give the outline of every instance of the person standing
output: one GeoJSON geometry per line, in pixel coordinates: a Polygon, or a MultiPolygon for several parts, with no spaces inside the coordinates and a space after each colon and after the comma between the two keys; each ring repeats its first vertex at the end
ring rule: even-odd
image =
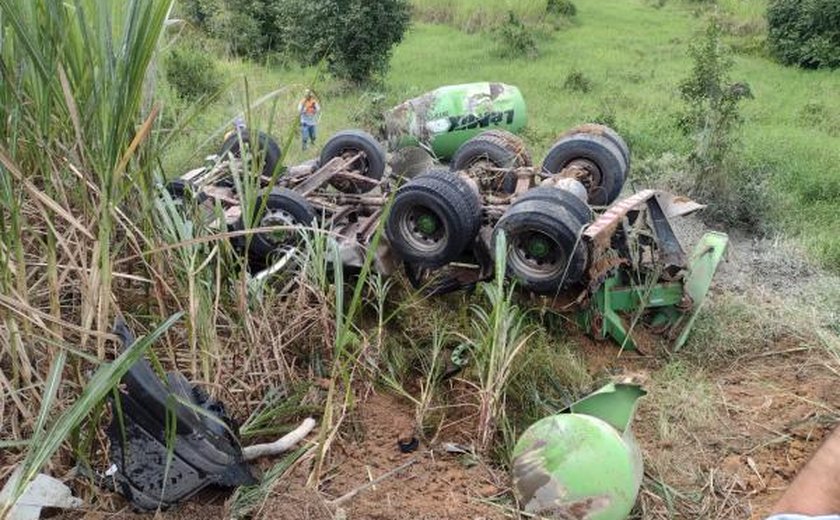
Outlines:
{"type": "Polygon", "coordinates": [[[304,96],[298,106],[298,110],[300,118],[302,141],[302,149],[305,151],[310,143],[314,145],[316,140],[316,130],[321,108],[318,100],[310,89],[306,89],[304,96]]]}

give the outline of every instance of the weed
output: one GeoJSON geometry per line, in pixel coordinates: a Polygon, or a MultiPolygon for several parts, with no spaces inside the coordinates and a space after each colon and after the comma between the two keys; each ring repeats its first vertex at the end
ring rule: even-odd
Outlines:
{"type": "Polygon", "coordinates": [[[495,281],[481,284],[481,291],[490,309],[476,304],[471,307],[473,315],[470,334],[462,337],[470,351],[477,383],[479,402],[478,445],[481,453],[487,453],[492,446],[499,428],[504,420],[504,412],[508,385],[515,370],[515,362],[533,333],[527,321],[525,312],[514,303],[514,286],[506,283],[506,241],[502,238],[496,242],[495,281]]]}
{"type": "MultiPolygon", "coordinates": [[[[573,403],[593,385],[585,360],[574,343],[567,339],[550,334],[541,326],[531,338],[517,369],[511,379],[506,401],[509,432],[505,432],[506,439],[516,439],[519,433],[539,419],[555,413],[573,403]]],[[[508,454],[513,445],[507,445],[508,454]]]]}
{"type": "Polygon", "coordinates": [[[594,82],[579,69],[574,69],[568,73],[564,81],[563,86],[564,89],[571,92],[588,93],[594,89],[594,82]]]}
{"type": "Polygon", "coordinates": [[[548,0],[546,6],[546,13],[558,15],[566,17],[574,17],[577,13],[577,9],[574,3],[570,0],[548,0]]]}
{"type": "Polygon", "coordinates": [[[780,341],[786,338],[792,338],[796,341],[807,341],[796,331],[807,330],[810,326],[803,323],[801,318],[797,318],[794,310],[782,308],[774,305],[757,305],[751,298],[741,295],[727,294],[712,299],[699,315],[687,344],[681,353],[691,359],[693,363],[711,369],[730,365],[742,357],[763,353],[780,341]]]}
{"type": "Polygon", "coordinates": [[[525,57],[530,58],[534,58],[538,56],[539,52],[536,41],[531,29],[523,23],[513,11],[509,11],[507,21],[499,27],[496,31],[498,39],[496,52],[499,57],[510,59],[525,57]]]}
{"type": "Polygon", "coordinates": [[[715,390],[702,371],[678,361],[669,364],[659,371],[653,379],[646,405],[656,410],[659,437],[663,440],[671,440],[683,435],[683,431],[674,431],[674,425],[679,424],[688,431],[705,428],[717,421],[715,390]]]}

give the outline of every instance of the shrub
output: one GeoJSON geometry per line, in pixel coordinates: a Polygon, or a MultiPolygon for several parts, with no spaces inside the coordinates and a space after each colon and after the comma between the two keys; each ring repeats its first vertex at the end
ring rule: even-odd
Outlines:
{"type": "Polygon", "coordinates": [[[502,58],[536,57],[539,53],[535,37],[532,32],[516,15],[513,11],[509,11],[508,20],[497,29],[498,43],[497,54],[502,58]]]}
{"type": "Polygon", "coordinates": [[[180,5],[186,18],[209,35],[225,43],[230,51],[238,56],[258,57],[268,52],[278,51],[281,47],[282,40],[275,28],[276,8],[275,3],[268,0],[184,0],[180,5]]]}
{"type": "Polygon", "coordinates": [[[744,83],[733,83],[729,77],[733,63],[730,53],[721,41],[722,29],[717,19],[713,17],[707,27],[704,37],[690,47],[689,53],[693,60],[693,68],[690,75],[680,85],[680,94],[686,104],[686,109],[681,118],[680,125],[694,139],[694,148],[688,159],[692,194],[711,203],[713,214],[719,219],[733,223],[742,222],[754,228],[753,218],[743,213],[743,202],[751,198],[757,201],[764,201],[754,191],[759,184],[741,177],[739,168],[734,168],[733,152],[737,147],[739,139],[738,132],[741,123],[740,104],[743,99],[752,97],[749,86],[744,83]]]}
{"type": "Polygon", "coordinates": [[[546,13],[550,14],[554,14],[567,17],[572,17],[576,15],[577,9],[574,3],[570,0],[548,0],[546,7],[546,13]]]}
{"type": "Polygon", "coordinates": [[[189,47],[180,47],[171,51],[165,62],[166,81],[172,86],[180,98],[187,100],[195,100],[215,93],[222,87],[223,79],[215,59],[199,50],[189,47]]]}
{"type": "Polygon", "coordinates": [[[768,37],[771,51],[785,64],[796,65],[807,68],[840,67],[840,3],[836,0],[772,0],[767,9],[768,37]]]}
{"type": "Polygon", "coordinates": [[[581,71],[574,68],[566,77],[563,86],[564,89],[568,91],[583,93],[588,93],[594,88],[594,82],[581,71]]]}

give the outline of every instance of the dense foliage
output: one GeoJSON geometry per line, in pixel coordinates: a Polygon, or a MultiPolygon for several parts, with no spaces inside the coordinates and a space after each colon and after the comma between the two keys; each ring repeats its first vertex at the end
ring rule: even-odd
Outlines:
{"type": "Polygon", "coordinates": [[[185,16],[213,37],[226,42],[234,54],[256,58],[271,53],[280,53],[294,57],[304,64],[313,64],[325,60],[331,72],[338,76],[359,83],[387,70],[391,49],[401,40],[410,22],[410,6],[408,0],[323,0],[316,2],[305,0],[185,0],[183,10],[185,16]]]}
{"type": "Polygon", "coordinates": [[[165,62],[166,81],[174,88],[179,97],[188,100],[196,100],[202,97],[216,93],[222,86],[223,81],[215,60],[211,55],[188,46],[173,49],[168,55],[165,62]]]}
{"type": "Polygon", "coordinates": [[[840,66],[840,3],[836,0],[771,0],[767,12],[768,30],[768,40],[772,51],[783,63],[807,68],[834,67],[840,66]]]}

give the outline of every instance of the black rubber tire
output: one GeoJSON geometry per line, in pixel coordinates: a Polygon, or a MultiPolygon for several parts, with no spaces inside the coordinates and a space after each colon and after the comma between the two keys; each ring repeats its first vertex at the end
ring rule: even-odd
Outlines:
{"type": "Polygon", "coordinates": [[[517,154],[517,167],[528,167],[533,166],[533,160],[530,152],[521,137],[509,131],[502,129],[492,129],[484,132],[479,136],[484,136],[498,138],[505,142],[505,146],[510,150],[517,154]]]}
{"type": "MultiPolygon", "coordinates": [[[[450,163],[450,170],[454,172],[468,170],[479,161],[486,160],[498,168],[515,168],[529,166],[530,156],[524,147],[524,143],[515,135],[501,130],[492,130],[483,133],[465,142],[459,147],[450,163]]],[[[516,175],[512,172],[504,175],[498,185],[494,190],[501,193],[514,193],[516,186],[516,175]]]]}
{"type": "Polygon", "coordinates": [[[523,155],[524,146],[516,135],[507,132],[503,133],[497,129],[483,133],[465,142],[459,147],[450,163],[450,171],[457,171],[467,170],[476,162],[483,159],[488,160],[498,168],[511,168],[527,166],[530,158],[526,151],[523,155]],[[518,148],[514,139],[520,143],[518,148]]]}
{"type": "Polygon", "coordinates": [[[557,174],[573,161],[581,159],[595,164],[600,172],[600,180],[588,187],[590,205],[605,206],[613,202],[619,195],[626,179],[627,167],[620,150],[606,137],[581,133],[564,137],[554,144],[545,158],[541,168],[544,173],[557,174]]]}
{"type": "Polygon", "coordinates": [[[593,135],[600,135],[606,138],[619,148],[625,161],[629,173],[631,165],[631,153],[628,145],[618,132],[608,126],[596,123],[587,123],[578,126],[568,131],[565,135],[570,135],[578,133],[583,133],[593,135]]]}
{"type": "MultiPolygon", "coordinates": [[[[263,167],[261,173],[265,176],[272,176],[282,156],[282,151],[278,143],[270,136],[262,132],[257,132],[257,142],[258,148],[264,155],[263,167]]],[[[229,153],[235,157],[240,158],[242,154],[241,145],[251,148],[252,144],[252,137],[248,129],[244,129],[237,133],[235,132],[228,137],[223,144],[220,150],[219,155],[223,157],[229,153]]]]}
{"type": "Polygon", "coordinates": [[[194,200],[199,204],[203,203],[207,198],[207,196],[204,192],[196,190],[195,186],[190,183],[179,178],[170,181],[166,184],[166,188],[173,200],[194,200]]]}
{"type": "Polygon", "coordinates": [[[538,186],[529,190],[516,201],[535,200],[555,201],[570,212],[581,224],[588,224],[592,222],[594,218],[593,210],[586,203],[570,192],[553,186],[538,186]]]}
{"type": "Polygon", "coordinates": [[[579,237],[583,226],[572,213],[565,208],[556,200],[533,199],[515,202],[499,221],[493,233],[493,252],[500,232],[504,230],[508,243],[507,271],[509,276],[517,280],[521,287],[538,294],[555,294],[564,288],[580,282],[585,275],[588,263],[588,254],[584,243],[579,237]],[[553,268],[541,274],[526,271],[522,266],[521,254],[517,242],[524,233],[536,233],[552,241],[562,252],[562,258],[558,259],[553,268]]]}
{"type": "MultiPolygon", "coordinates": [[[[320,165],[323,166],[336,157],[340,157],[345,154],[363,152],[365,156],[357,166],[361,174],[369,178],[378,180],[383,177],[386,167],[386,154],[380,143],[372,135],[360,130],[347,130],[339,132],[331,137],[322,149],[320,156],[320,165]]],[[[371,190],[374,186],[364,186],[350,182],[335,181],[330,183],[338,190],[347,193],[363,193],[371,190]]]]}
{"type": "MultiPolygon", "coordinates": [[[[276,187],[269,193],[262,219],[265,219],[268,214],[273,211],[285,211],[292,221],[292,225],[311,226],[317,219],[317,213],[309,202],[301,195],[289,189],[276,187]]],[[[261,261],[265,261],[282,245],[289,245],[288,242],[279,243],[266,234],[258,233],[251,237],[248,253],[251,258],[261,261]]],[[[262,205],[264,195],[260,195],[256,201],[255,211],[258,212],[262,205]]],[[[254,222],[251,227],[265,227],[259,222],[254,222]]],[[[240,219],[238,227],[244,230],[244,225],[240,219]]]]}
{"type": "Polygon", "coordinates": [[[386,233],[392,248],[403,261],[425,268],[435,268],[443,266],[457,258],[463,251],[473,243],[481,224],[481,208],[478,195],[466,180],[445,170],[433,170],[412,179],[397,191],[386,225],[386,233]],[[423,247],[422,243],[423,237],[412,236],[412,231],[408,229],[413,212],[421,209],[435,218],[437,226],[442,232],[439,243],[423,247]]]}

